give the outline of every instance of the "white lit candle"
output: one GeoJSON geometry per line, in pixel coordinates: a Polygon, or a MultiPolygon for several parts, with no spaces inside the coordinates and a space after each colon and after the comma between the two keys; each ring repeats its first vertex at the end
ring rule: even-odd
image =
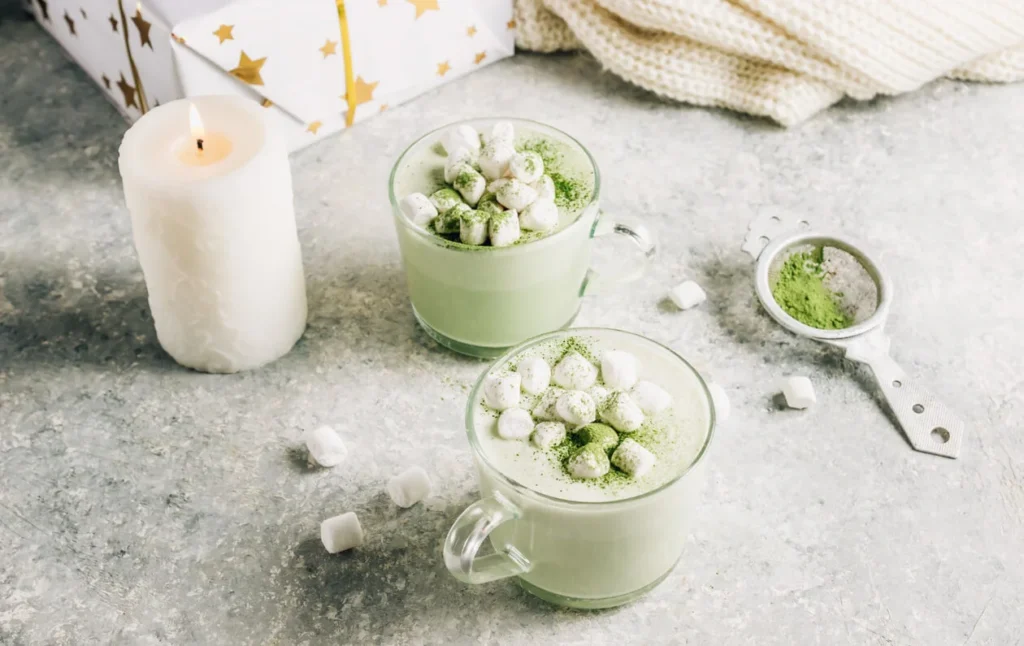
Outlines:
{"type": "Polygon", "coordinates": [[[287,353],[304,331],[307,312],[305,284],[294,214],[291,176],[286,147],[268,127],[258,104],[240,97],[206,96],[172,102],[152,109],[131,127],[121,143],[119,163],[127,206],[131,214],[134,241],[145,278],[158,341],[179,364],[202,371],[227,373],[258,367],[287,353]]]}

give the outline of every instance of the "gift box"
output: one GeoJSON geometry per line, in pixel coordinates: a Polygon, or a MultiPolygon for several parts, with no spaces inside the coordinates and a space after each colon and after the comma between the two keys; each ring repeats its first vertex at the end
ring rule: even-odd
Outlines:
{"type": "Polygon", "coordinates": [[[435,87],[514,53],[513,0],[145,0],[31,0],[36,18],[101,88],[121,113],[132,122],[158,104],[192,95],[235,94],[251,97],[266,108],[271,124],[283,134],[293,151],[435,87]]]}

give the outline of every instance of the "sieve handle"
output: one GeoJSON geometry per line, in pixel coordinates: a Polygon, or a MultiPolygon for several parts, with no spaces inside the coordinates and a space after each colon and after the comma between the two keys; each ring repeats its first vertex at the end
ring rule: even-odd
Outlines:
{"type": "Polygon", "coordinates": [[[958,458],[964,434],[964,423],[948,408],[906,375],[902,368],[888,355],[888,338],[883,335],[868,335],[864,336],[876,336],[875,339],[855,339],[846,346],[846,356],[850,359],[867,365],[872,371],[888,404],[913,448],[918,451],[953,458],[958,458]]]}

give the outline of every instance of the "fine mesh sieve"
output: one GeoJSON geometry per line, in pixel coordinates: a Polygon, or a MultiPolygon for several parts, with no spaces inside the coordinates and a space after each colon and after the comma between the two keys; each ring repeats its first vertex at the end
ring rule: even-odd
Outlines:
{"type": "Polygon", "coordinates": [[[868,365],[874,374],[882,392],[913,448],[919,451],[954,458],[959,456],[965,426],[950,410],[908,378],[902,369],[889,356],[890,339],[883,331],[893,298],[892,283],[879,264],[865,251],[865,247],[848,236],[811,231],[807,222],[784,216],[767,214],[754,219],[742,249],[756,259],[755,282],[757,295],[766,311],[781,325],[793,333],[841,348],[849,359],[868,365]],[[820,273],[826,286],[835,294],[840,308],[852,321],[851,325],[837,329],[822,329],[810,326],[794,318],[776,301],[771,290],[783,265],[793,254],[810,252],[820,264],[820,273]]]}

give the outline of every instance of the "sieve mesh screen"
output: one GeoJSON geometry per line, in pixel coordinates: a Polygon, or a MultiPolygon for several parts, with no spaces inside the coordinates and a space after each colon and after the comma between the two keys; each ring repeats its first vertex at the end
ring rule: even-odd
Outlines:
{"type": "MultiPolygon", "coordinates": [[[[775,256],[769,268],[769,283],[776,301],[786,311],[786,305],[777,296],[776,287],[783,268],[791,257],[796,254],[808,254],[819,261],[804,262],[804,267],[808,274],[820,276],[827,290],[831,292],[838,307],[850,320],[849,325],[832,327],[847,327],[858,324],[869,318],[877,310],[879,302],[879,285],[857,257],[843,249],[825,244],[800,243],[787,248],[775,256]]],[[[818,328],[810,321],[800,321],[818,328]]]]}

